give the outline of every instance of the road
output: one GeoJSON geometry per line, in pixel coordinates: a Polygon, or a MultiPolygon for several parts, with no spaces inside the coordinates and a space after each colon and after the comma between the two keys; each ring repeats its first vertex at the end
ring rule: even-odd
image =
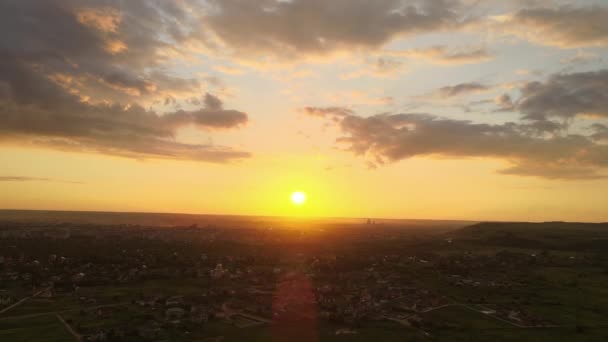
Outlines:
{"type": "Polygon", "coordinates": [[[37,296],[43,292],[49,289],[50,288],[44,288],[46,289],[42,289],[31,296],[26,297],[7,307],[1,310],[0,311],[0,315],[20,305],[26,301],[37,296]]]}
{"type": "Polygon", "coordinates": [[[56,315],[55,315],[57,318],[59,320],[76,340],[76,341],[81,342],[82,340],[82,336],[77,333],[63,318],[61,315],[57,314],[56,315]]]}

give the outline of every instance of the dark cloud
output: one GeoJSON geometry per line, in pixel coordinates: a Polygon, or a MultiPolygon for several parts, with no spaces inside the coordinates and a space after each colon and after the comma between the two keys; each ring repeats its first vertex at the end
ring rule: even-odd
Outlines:
{"type": "MultiPolygon", "coordinates": [[[[538,133],[549,133],[554,134],[568,129],[576,118],[583,117],[598,119],[608,118],[608,70],[600,70],[591,72],[567,73],[556,74],[543,81],[526,82],[519,87],[519,97],[508,94],[499,95],[494,101],[498,107],[494,112],[514,112],[520,114],[523,121],[528,128],[538,133]]],[[[597,123],[592,125],[595,130],[595,137],[602,136],[601,124],[597,123]]]]}
{"type": "Polygon", "coordinates": [[[5,91],[0,100],[0,138],[6,141],[14,141],[60,149],[96,152],[140,158],[165,158],[201,160],[215,162],[225,162],[236,159],[248,157],[248,153],[219,146],[187,144],[176,142],[174,138],[178,128],[192,124],[207,129],[224,129],[236,127],[247,122],[247,114],[237,111],[223,109],[223,104],[219,99],[209,94],[205,96],[204,107],[195,111],[182,111],[160,114],[137,105],[122,105],[115,103],[90,103],[82,101],[78,96],[68,93],[61,87],[17,61],[10,59],[3,59],[0,64],[0,79],[4,85],[5,91]]]}
{"type": "Polygon", "coordinates": [[[591,136],[594,140],[608,142],[608,126],[603,124],[597,123],[595,123],[591,125],[592,134],[591,136]]]}
{"type": "MultiPolygon", "coordinates": [[[[105,100],[124,100],[133,94],[138,96],[179,91],[180,81],[168,82],[169,78],[159,66],[167,60],[167,53],[180,48],[175,42],[161,37],[170,35],[167,31],[174,22],[187,19],[172,12],[167,12],[169,2],[135,0],[126,2],[114,0],[92,1],[50,0],[44,1],[24,0],[20,1],[5,1],[0,4],[0,53],[37,67],[37,71],[48,76],[56,75],[73,82],[65,87],[78,88],[80,94],[95,99],[101,91],[105,100]]],[[[188,85],[199,87],[190,80],[188,85]]]]}
{"type": "Polygon", "coordinates": [[[211,129],[228,129],[244,125],[248,122],[248,118],[247,114],[236,110],[225,110],[220,99],[210,94],[206,94],[203,101],[205,107],[195,111],[181,111],[167,115],[163,118],[175,123],[184,124],[192,123],[201,127],[211,129]]]}
{"type": "Polygon", "coordinates": [[[564,48],[573,48],[585,46],[608,46],[608,7],[600,6],[579,7],[571,6],[564,6],[556,8],[539,8],[523,9],[517,12],[505,22],[513,33],[541,44],[557,46],[564,48]]]}
{"type": "Polygon", "coordinates": [[[158,103],[178,107],[177,97],[201,95],[203,85],[198,79],[173,76],[164,69],[164,63],[182,53],[180,42],[188,38],[184,27],[191,19],[184,7],[168,1],[68,0],[49,0],[45,1],[23,0],[0,2],[0,140],[4,143],[41,146],[65,150],[94,152],[140,158],[167,158],[225,162],[248,157],[250,153],[212,144],[186,144],[174,140],[178,129],[186,125],[192,125],[207,130],[229,129],[245,125],[248,120],[247,114],[237,110],[225,109],[221,100],[208,93],[198,109],[161,112],[144,108],[145,104],[158,103]]]}
{"type": "Polygon", "coordinates": [[[521,95],[516,104],[516,110],[524,114],[526,119],[539,120],[551,118],[571,119],[578,115],[585,115],[601,117],[608,117],[608,70],[601,70],[597,71],[554,75],[544,82],[529,82],[520,88],[521,95]]]}
{"type": "Polygon", "coordinates": [[[375,1],[349,0],[297,0],[285,1],[273,0],[251,1],[229,0],[211,0],[209,7],[209,12],[204,20],[215,35],[225,44],[237,50],[246,53],[273,54],[283,56],[300,57],[304,54],[324,55],[342,49],[363,49],[380,47],[396,37],[439,30],[462,25],[463,17],[458,14],[459,4],[451,0],[379,0],[375,1]]]}
{"type": "Polygon", "coordinates": [[[437,89],[437,95],[443,98],[448,98],[480,92],[488,90],[491,88],[490,86],[481,84],[479,83],[474,82],[470,83],[462,83],[455,85],[451,86],[447,86],[437,89]]]}
{"type": "Polygon", "coordinates": [[[355,115],[353,111],[347,108],[341,107],[314,107],[308,106],[310,107],[305,107],[301,110],[306,114],[311,116],[324,117],[342,117],[351,115],[355,115]]]}
{"type": "Polygon", "coordinates": [[[511,96],[510,95],[505,93],[495,98],[495,102],[498,106],[499,107],[497,111],[513,111],[515,107],[511,96]]]}
{"type": "Polygon", "coordinates": [[[465,120],[453,120],[422,113],[390,114],[379,114],[363,118],[346,110],[333,109],[325,111],[318,110],[308,111],[312,114],[324,113],[323,117],[332,119],[344,134],[337,142],[356,155],[365,156],[373,166],[417,156],[470,157],[489,157],[507,160],[513,166],[500,172],[511,174],[530,175],[548,178],[578,179],[603,177],[601,170],[608,166],[608,146],[596,143],[587,136],[577,135],[549,135],[539,133],[537,128],[524,123],[487,124],[475,123],[465,120]]]}

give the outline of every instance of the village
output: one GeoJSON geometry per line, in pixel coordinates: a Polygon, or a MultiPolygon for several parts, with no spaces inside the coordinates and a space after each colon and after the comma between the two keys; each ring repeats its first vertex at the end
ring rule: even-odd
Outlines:
{"type": "Polygon", "coordinates": [[[492,255],[454,249],[452,239],[427,238],[426,242],[444,246],[446,253],[430,253],[399,232],[383,232],[412,248],[406,250],[388,248],[379,241],[364,253],[356,253],[349,244],[363,244],[367,234],[357,230],[338,240],[333,232],[272,231],[268,229],[234,230],[192,227],[158,228],[154,227],[102,226],[80,228],[68,226],[27,229],[2,229],[0,264],[0,319],[57,315],[80,341],[110,341],[128,337],[159,341],[162,337],[214,334],[216,329],[250,329],[294,322],[326,322],[335,335],[356,335],[375,322],[384,322],[423,334],[432,334],[433,330],[452,327],[449,322],[435,319],[433,315],[451,308],[464,310],[488,320],[518,328],[560,327],[558,323],[527,309],[535,294],[513,296],[531,280],[515,270],[537,267],[567,267],[592,265],[595,260],[548,252],[528,253],[503,250],[492,255]]]}

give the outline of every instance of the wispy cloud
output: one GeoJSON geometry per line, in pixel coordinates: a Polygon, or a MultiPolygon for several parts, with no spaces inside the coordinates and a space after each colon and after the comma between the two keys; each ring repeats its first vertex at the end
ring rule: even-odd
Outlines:
{"type": "Polygon", "coordinates": [[[0,182],[54,182],[72,184],[86,184],[83,182],[77,181],[63,180],[50,178],[34,177],[12,176],[0,176],[0,182]]]}
{"type": "Polygon", "coordinates": [[[209,10],[200,18],[222,47],[235,51],[235,58],[244,58],[263,55],[271,55],[281,58],[295,59],[313,55],[321,56],[344,51],[376,49],[399,37],[437,31],[462,26],[466,17],[457,1],[433,0],[421,0],[399,1],[392,0],[362,1],[340,0],[329,1],[321,0],[265,1],[244,2],[233,0],[209,0],[209,10]]]}
{"type": "Polygon", "coordinates": [[[460,47],[458,48],[441,45],[431,46],[433,47],[402,50],[383,51],[383,53],[390,56],[416,59],[437,64],[450,65],[455,65],[477,63],[485,62],[494,59],[494,55],[488,51],[485,47],[460,47]]]}
{"type": "Polygon", "coordinates": [[[432,95],[442,98],[449,98],[462,96],[472,94],[488,91],[493,88],[491,86],[476,82],[471,82],[469,83],[461,83],[449,86],[445,86],[438,89],[434,91],[432,95]]]}

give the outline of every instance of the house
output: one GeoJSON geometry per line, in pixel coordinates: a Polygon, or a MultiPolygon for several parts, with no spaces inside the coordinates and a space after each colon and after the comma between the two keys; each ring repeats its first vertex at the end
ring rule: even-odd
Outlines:
{"type": "Polygon", "coordinates": [[[14,299],[12,297],[6,296],[0,296],[0,306],[7,306],[13,303],[14,299]]]}
{"type": "Polygon", "coordinates": [[[165,305],[168,306],[178,306],[182,304],[183,304],[183,297],[181,296],[174,296],[169,298],[165,301],[165,305]]]}

